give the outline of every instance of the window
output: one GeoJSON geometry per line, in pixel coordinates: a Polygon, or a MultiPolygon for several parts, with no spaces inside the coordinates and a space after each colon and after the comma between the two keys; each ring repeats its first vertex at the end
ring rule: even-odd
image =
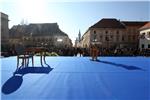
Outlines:
{"type": "Polygon", "coordinates": [[[94,31],[94,34],[96,34],[96,31],[94,31]]]}
{"type": "Polygon", "coordinates": [[[150,44],[148,44],[148,48],[150,48],[150,44]]]}
{"type": "Polygon", "coordinates": [[[113,39],[113,35],[109,36],[112,38],[110,39],[113,39]]]}
{"type": "Polygon", "coordinates": [[[147,35],[148,38],[150,38],[150,32],[148,32],[147,35]]]}
{"type": "Polygon", "coordinates": [[[119,35],[119,31],[117,31],[116,34],[119,35]]]}
{"type": "Polygon", "coordinates": [[[122,41],[126,40],[125,39],[124,35],[123,37],[122,35],[122,41]]]}
{"type": "Polygon", "coordinates": [[[106,35],[108,32],[109,31],[105,31],[106,35]]]}
{"type": "Polygon", "coordinates": [[[106,35],[105,40],[108,41],[109,41],[109,39],[106,35]]]}
{"type": "Polygon", "coordinates": [[[102,37],[104,36],[100,36],[100,39],[104,38],[102,37]]]}
{"type": "Polygon", "coordinates": [[[141,47],[144,48],[144,44],[142,44],[141,47]]]}
{"type": "Polygon", "coordinates": [[[128,41],[132,40],[131,39],[130,36],[131,38],[130,34],[128,37],[128,41]]]}
{"type": "Polygon", "coordinates": [[[135,40],[135,36],[133,36],[133,40],[135,40]]]}
{"type": "Polygon", "coordinates": [[[96,36],[97,38],[96,32],[94,32],[93,39],[93,41],[96,41],[96,36]]]}

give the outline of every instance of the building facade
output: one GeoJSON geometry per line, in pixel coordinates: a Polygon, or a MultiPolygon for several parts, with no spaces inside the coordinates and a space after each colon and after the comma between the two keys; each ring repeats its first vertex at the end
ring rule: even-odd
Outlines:
{"type": "Polygon", "coordinates": [[[139,28],[140,28],[148,22],[144,22],[130,21],[122,21],[122,23],[124,23],[126,28],[127,38],[126,36],[128,43],[128,47],[131,48],[139,48],[139,38],[140,40],[139,35],[139,28]]]}
{"type": "Polygon", "coordinates": [[[0,13],[0,26],[1,30],[0,28],[1,32],[0,30],[1,38],[1,47],[2,51],[6,49],[8,47],[9,35],[8,20],[9,22],[8,18],[8,15],[1,12],[0,13]]]}
{"type": "Polygon", "coordinates": [[[109,18],[104,18],[95,24],[90,27],[85,33],[82,37],[82,39],[80,43],[82,48],[88,48],[93,44],[98,44],[96,45],[100,47],[98,48],[137,48],[138,46],[138,41],[139,33],[138,31],[139,27],[143,26],[146,22],[142,22],[126,21],[122,21],[112,18],[107,19],[109,18]]]}
{"type": "Polygon", "coordinates": [[[56,23],[44,23],[42,24],[35,24],[23,25],[19,25],[13,26],[10,30],[10,37],[11,37],[10,41],[11,45],[17,45],[17,43],[20,43],[27,47],[32,46],[41,46],[51,48],[56,48],[54,47],[61,48],[68,48],[72,47],[72,43],[71,40],[66,33],[62,32],[59,28],[58,24],[56,23]]]}
{"type": "Polygon", "coordinates": [[[148,22],[148,23],[144,25],[144,26],[139,29],[140,31],[140,35],[139,46],[140,50],[145,49],[150,49],[150,22],[148,22]]]}

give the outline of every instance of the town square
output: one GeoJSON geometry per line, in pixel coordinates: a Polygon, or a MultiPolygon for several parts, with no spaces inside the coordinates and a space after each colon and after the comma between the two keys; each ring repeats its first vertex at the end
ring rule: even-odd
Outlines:
{"type": "Polygon", "coordinates": [[[1,100],[150,100],[150,1],[80,1],[62,1],[38,0],[40,1],[32,0],[18,0],[6,1],[2,0],[0,7],[1,43],[1,52],[0,69],[1,73],[0,76],[1,84],[1,100]]]}

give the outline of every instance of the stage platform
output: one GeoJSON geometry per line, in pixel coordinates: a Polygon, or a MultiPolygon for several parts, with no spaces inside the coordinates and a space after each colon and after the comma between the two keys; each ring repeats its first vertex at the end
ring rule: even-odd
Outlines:
{"type": "Polygon", "coordinates": [[[97,61],[91,61],[89,57],[46,57],[47,64],[52,68],[46,67],[48,66],[42,67],[39,62],[40,57],[34,56],[35,67],[31,67],[31,61],[29,65],[30,68],[22,69],[14,77],[14,72],[16,69],[16,57],[1,58],[1,99],[4,100],[150,100],[150,58],[146,57],[99,57],[97,61]]]}

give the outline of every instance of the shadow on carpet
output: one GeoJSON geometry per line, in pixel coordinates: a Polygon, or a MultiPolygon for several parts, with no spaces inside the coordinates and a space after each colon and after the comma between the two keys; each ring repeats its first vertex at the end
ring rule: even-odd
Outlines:
{"type": "Polygon", "coordinates": [[[10,94],[14,92],[20,88],[23,82],[23,76],[26,74],[30,74],[28,73],[35,74],[47,74],[54,69],[50,67],[24,67],[26,68],[18,69],[18,70],[14,72],[13,76],[8,79],[4,84],[2,87],[2,90],[1,90],[3,94],[7,94],[6,95],[10,94]]]}
{"type": "Polygon", "coordinates": [[[130,65],[120,64],[112,62],[99,60],[95,60],[95,62],[98,62],[111,65],[118,67],[119,67],[129,70],[140,70],[145,71],[145,70],[139,67],[130,65]]]}

